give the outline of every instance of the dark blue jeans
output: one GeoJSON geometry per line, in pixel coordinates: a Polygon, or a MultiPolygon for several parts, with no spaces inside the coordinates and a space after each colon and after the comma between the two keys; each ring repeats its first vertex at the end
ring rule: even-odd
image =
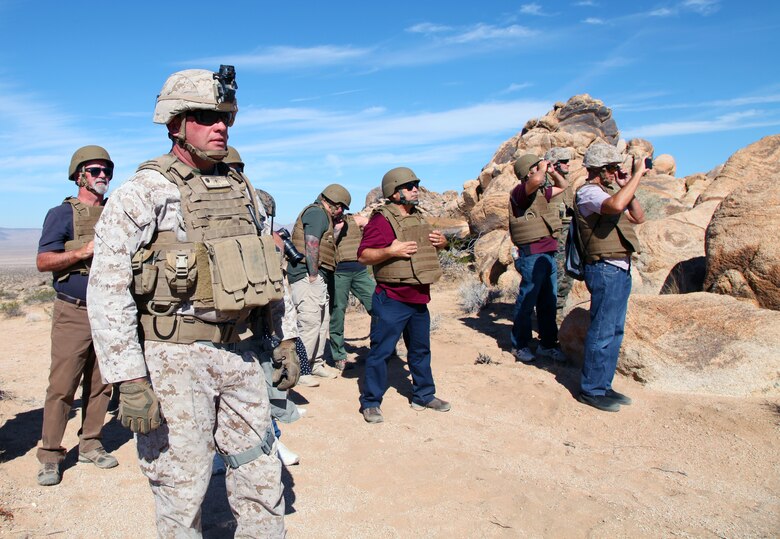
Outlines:
{"type": "Polygon", "coordinates": [[[556,320],[557,294],[557,265],[554,252],[526,255],[522,254],[515,262],[515,267],[520,274],[522,278],[513,313],[513,326],[511,336],[512,347],[516,349],[527,347],[532,335],[532,315],[535,307],[541,344],[548,348],[556,346],[558,339],[558,330],[556,320]]]}
{"type": "Polygon", "coordinates": [[[374,292],[372,300],[372,315],[370,337],[370,351],[366,359],[365,373],[360,401],[363,409],[380,406],[388,386],[387,379],[387,362],[395,350],[396,344],[404,330],[408,331],[407,360],[412,379],[413,391],[412,401],[423,406],[435,397],[435,387],[431,367],[430,334],[430,317],[427,305],[406,303],[388,298],[385,292],[374,292]]]}
{"type": "Polygon", "coordinates": [[[593,396],[601,396],[610,389],[616,368],[621,344],[623,339],[628,300],[631,289],[631,279],[630,272],[605,262],[597,262],[585,266],[585,282],[591,295],[590,318],[590,325],[586,336],[581,384],[581,392],[593,396]]]}

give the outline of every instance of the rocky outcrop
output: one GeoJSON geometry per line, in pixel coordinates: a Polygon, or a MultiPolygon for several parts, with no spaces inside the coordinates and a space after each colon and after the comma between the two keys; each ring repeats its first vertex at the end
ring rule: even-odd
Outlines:
{"type": "Polygon", "coordinates": [[[780,243],[777,239],[777,232],[780,228],[780,135],[768,137],[739,151],[730,159],[713,185],[723,179],[724,184],[733,183],[734,187],[714,213],[706,233],[706,246],[707,266],[705,289],[716,293],[729,295],[748,300],[767,309],[780,310],[780,243]],[[738,189],[733,175],[737,165],[745,172],[741,175],[738,189]]]}
{"type": "MultiPolygon", "coordinates": [[[[631,295],[624,339],[617,370],[657,390],[724,394],[736,396],[780,395],[780,313],[758,308],[730,297],[700,292],[686,295],[660,296],[631,295]]],[[[588,305],[582,305],[568,315],[561,326],[559,336],[564,352],[577,363],[582,361],[584,339],[589,322],[588,305]]]]}

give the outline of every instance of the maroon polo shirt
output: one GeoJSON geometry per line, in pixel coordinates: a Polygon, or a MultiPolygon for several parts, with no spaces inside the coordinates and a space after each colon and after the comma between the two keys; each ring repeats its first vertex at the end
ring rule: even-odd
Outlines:
{"type": "MultiPolygon", "coordinates": [[[[391,225],[382,214],[374,214],[364,228],[363,235],[358,251],[358,258],[365,248],[380,249],[390,246],[396,237],[391,225]]],[[[409,285],[405,284],[393,284],[377,282],[376,292],[384,291],[389,298],[406,303],[419,304],[426,304],[430,302],[430,285],[424,284],[409,285]]]]}
{"type": "MultiPolygon", "coordinates": [[[[525,189],[525,182],[521,182],[510,192],[510,197],[514,217],[520,217],[527,210],[531,203],[531,201],[525,189]]],[[[557,239],[550,235],[528,244],[529,254],[538,254],[543,253],[556,252],[558,248],[558,243],[557,239]]],[[[548,186],[543,189],[543,194],[548,202],[552,199],[552,186],[548,186]]]]}

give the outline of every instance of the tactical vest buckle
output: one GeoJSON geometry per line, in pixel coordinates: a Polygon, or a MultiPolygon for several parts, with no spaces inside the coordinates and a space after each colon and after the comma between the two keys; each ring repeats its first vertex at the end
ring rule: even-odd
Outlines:
{"type": "Polygon", "coordinates": [[[175,261],[175,275],[177,280],[186,280],[188,276],[189,269],[188,268],[188,257],[186,253],[177,253],[175,261]]]}

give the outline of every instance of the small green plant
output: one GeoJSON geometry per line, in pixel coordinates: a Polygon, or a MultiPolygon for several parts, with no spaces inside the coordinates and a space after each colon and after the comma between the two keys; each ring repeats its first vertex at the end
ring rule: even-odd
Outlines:
{"type": "Polygon", "coordinates": [[[40,288],[35,290],[31,293],[25,298],[25,303],[29,304],[40,303],[47,303],[53,301],[56,295],[56,291],[50,287],[46,287],[44,288],[40,288]]]}
{"type": "Polygon", "coordinates": [[[0,304],[0,311],[8,318],[19,317],[24,315],[24,311],[21,305],[18,301],[13,301],[0,304]]]}

